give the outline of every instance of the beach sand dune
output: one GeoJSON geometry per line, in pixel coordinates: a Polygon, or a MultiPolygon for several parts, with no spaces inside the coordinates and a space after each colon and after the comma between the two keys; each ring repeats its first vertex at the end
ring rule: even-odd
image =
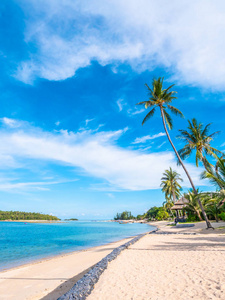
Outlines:
{"type": "Polygon", "coordinates": [[[170,234],[149,234],[130,247],[119,255],[116,260],[112,261],[107,269],[100,278],[88,300],[125,300],[170,299],[194,299],[198,300],[203,299],[225,299],[225,235],[207,234],[198,235],[170,234]]]}

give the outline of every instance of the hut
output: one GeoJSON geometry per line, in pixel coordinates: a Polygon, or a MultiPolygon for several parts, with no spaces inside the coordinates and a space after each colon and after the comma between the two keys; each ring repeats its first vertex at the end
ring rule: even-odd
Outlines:
{"type": "Polygon", "coordinates": [[[186,198],[182,197],[173,205],[175,206],[171,207],[171,210],[175,210],[176,214],[176,216],[177,220],[181,220],[180,219],[184,220],[185,214],[184,216],[184,211],[183,209],[187,206],[189,202],[186,198]]]}

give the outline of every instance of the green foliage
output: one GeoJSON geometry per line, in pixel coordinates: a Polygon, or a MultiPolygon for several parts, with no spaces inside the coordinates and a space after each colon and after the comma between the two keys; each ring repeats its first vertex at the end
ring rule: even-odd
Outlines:
{"type": "Polygon", "coordinates": [[[209,134],[209,129],[211,124],[207,124],[203,129],[203,123],[198,123],[196,119],[194,117],[192,120],[188,120],[189,126],[188,125],[188,130],[179,130],[181,134],[177,137],[182,140],[186,143],[184,147],[178,151],[179,154],[182,159],[186,159],[187,158],[195,151],[195,158],[197,168],[200,160],[204,165],[207,169],[209,165],[209,164],[207,160],[206,161],[206,156],[214,156],[215,158],[215,154],[222,154],[222,152],[212,147],[211,147],[210,143],[213,139],[219,132],[219,131],[209,134]]]}
{"type": "Polygon", "coordinates": [[[199,221],[199,219],[197,215],[190,214],[187,219],[187,222],[194,222],[199,221]]]}
{"type": "Polygon", "coordinates": [[[156,218],[158,221],[165,220],[169,218],[169,216],[168,212],[164,211],[166,210],[160,209],[157,214],[156,217],[156,218]]]}
{"type": "Polygon", "coordinates": [[[174,85],[169,86],[167,89],[163,89],[163,78],[159,77],[158,79],[153,79],[151,89],[146,83],[145,85],[147,88],[149,94],[149,98],[147,101],[143,101],[136,104],[139,105],[144,105],[146,109],[150,108],[150,110],[147,114],[143,120],[142,125],[153,116],[155,112],[155,108],[158,107],[163,110],[162,111],[164,115],[165,119],[165,120],[170,130],[173,126],[171,117],[166,110],[170,110],[173,114],[183,117],[183,114],[176,108],[170,105],[170,104],[173,100],[174,99],[178,99],[174,96],[176,93],[175,91],[171,91],[171,89],[174,85]]]}
{"type": "Polygon", "coordinates": [[[183,181],[179,174],[175,171],[173,171],[171,167],[163,173],[163,177],[161,178],[161,182],[162,192],[166,193],[165,194],[165,198],[168,199],[173,199],[173,201],[176,201],[176,197],[177,199],[180,195],[180,192],[182,189],[181,185],[177,182],[179,181],[183,181]]]}
{"type": "Polygon", "coordinates": [[[199,190],[197,190],[197,194],[196,194],[191,190],[189,190],[187,194],[184,194],[184,196],[189,202],[186,207],[185,210],[189,211],[192,214],[196,215],[196,217],[200,220],[202,220],[201,211],[199,204],[198,199],[200,199],[201,195],[199,192],[199,190]]]}
{"type": "Polygon", "coordinates": [[[141,220],[144,219],[144,215],[137,215],[137,220],[141,220]]]}
{"type": "Polygon", "coordinates": [[[223,212],[219,214],[219,218],[224,221],[225,221],[225,212],[223,212]]]}
{"type": "Polygon", "coordinates": [[[0,211],[0,220],[60,220],[60,219],[54,216],[46,214],[26,212],[14,211],[0,211]]]}
{"type": "Polygon", "coordinates": [[[134,219],[134,216],[132,216],[131,212],[127,211],[125,211],[121,213],[117,213],[117,214],[114,218],[114,220],[127,220],[134,219]]]}
{"type": "Polygon", "coordinates": [[[160,209],[160,207],[157,207],[155,206],[151,208],[146,212],[145,217],[149,219],[155,219],[157,214],[160,209]]]}
{"type": "Polygon", "coordinates": [[[68,219],[65,219],[65,221],[78,221],[78,219],[76,218],[72,218],[68,219]]]}
{"type": "Polygon", "coordinates": [[[208,166],[207,170],[202,173],[201,176],[202,179],[209,179],[209,181],[220,189],[223,190],[225,190],[225,160],[222,158],[218,158],[215,170],[212,166],[208,166]]]}

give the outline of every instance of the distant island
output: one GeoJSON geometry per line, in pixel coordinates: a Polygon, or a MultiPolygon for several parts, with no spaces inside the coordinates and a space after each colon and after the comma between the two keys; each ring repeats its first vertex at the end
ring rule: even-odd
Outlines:
{"type": "Polygon", "coordinates": [[[0,211],[0,219],[1,221],[10,220],[14,220],[12,221],[19,220],[42,220],[55,221],[59,221],[60,219],[55,216],[50,215],[46,214],[37,213],[33,212],[29,212],[11,211],[0,211]]]}
{"type": "Polygon", "coordinates": [[[65,219],[65,221],[78,221],[78,219],[76,218],[72,218],[68,219],[65,219]]]}

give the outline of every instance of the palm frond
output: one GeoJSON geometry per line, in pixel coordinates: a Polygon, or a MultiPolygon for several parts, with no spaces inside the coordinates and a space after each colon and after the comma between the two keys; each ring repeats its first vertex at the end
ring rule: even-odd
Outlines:
{"type": "Polygon", "coordinates": [[[164,117],[165,115],[165,120],[170,130],[171,128],[172,130],[173,126],[172,119],[168,113],[167,113],[165,109],[163,109],[164,117]]]}
{"type": "Polygon", "coordinates": [[[142,125],[145,125],[143,124],[153,116],[155,112],[155,108],[152,109],[152,110],[148,112],[148,113],[145,117],[142,122],[142,125]]]}
{"type": "Polygon", "coordinates": [[[181,117],[184,118],[184,116],[181,111],[173,106],[172,106],[168,104],[169,105],[167,105],[169,109],[170,109],[172,113],[181,117]]]}

